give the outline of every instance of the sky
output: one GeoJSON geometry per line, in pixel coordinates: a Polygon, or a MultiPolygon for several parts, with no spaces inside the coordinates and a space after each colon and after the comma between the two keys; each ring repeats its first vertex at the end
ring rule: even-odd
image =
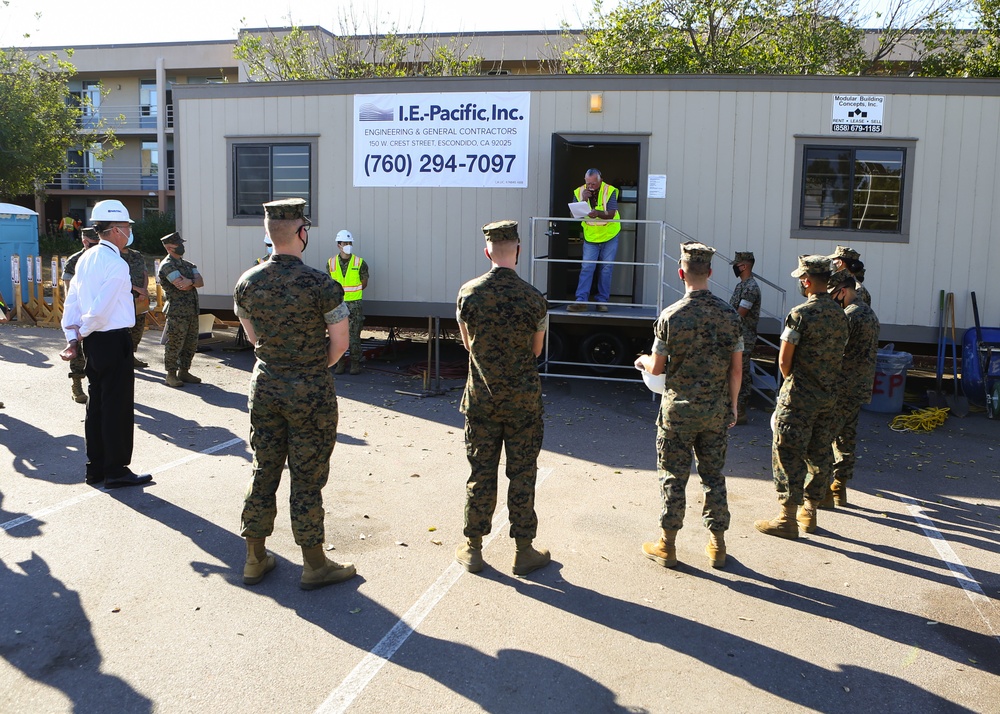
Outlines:
{"type": "MultiPolygon", "coordinates": [[[[355,0],[297,0],[293,3],[255,0],[233,3],[208,0],[173,0],[164,3],[54,0],[8,0],[6,5],[0,0],[0,46],[30,47],[144,43],[235,39],[240,27],[288,26],[290,13],[296,25],[320,25],[333,32],[341,28],[340,17],[346,12],[356,15],[358,34],[369,33],[373,20],[378,20],[383,30],[394,24],[401,31],[473,33],[491,31],[558,29],[563,21],[579,29],[591,10],[591,1],[573,2],[566,0],[506,0],[498,4],[472,0],[355,0]]],[[[618,0],[605,0],[605,10],[614,7],[618,0]]]]}

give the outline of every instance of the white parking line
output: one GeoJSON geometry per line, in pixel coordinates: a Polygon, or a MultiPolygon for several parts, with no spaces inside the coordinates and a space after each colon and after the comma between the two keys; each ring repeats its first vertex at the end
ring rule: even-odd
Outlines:
{"type": "MultiPolygon", "coordinates": [[[[58,503],[0,524],[0,530],[7,532],[17,527],[40,519],[51,514],[78,504],[103,493],[101,489],[94,489],[58,503]]],[[[213,446],[200,452],[194,453],[153,469],[150,473],[155,475],[200,458],[226,449],[234,445],[246,442],[240,438],[233,439],[213,446]]]]}
{"type": "Polygon", "coordinates": [[[904,502],[912,515],[942,559],[966,593],[991,634],[1000,642],[1000,635],[991,622],[990,614],[996,615],[996,608],[991,599],[986,596],[979,583],[973,578],[971,574],[947,541],[931,520],[925,516],[922,508],[916,501],[909,497],[900,495],[900,500],[904,502]]]}
{"type": "MultiPolygon", "coordinates": [[[[442,574],[347,676],[343,681],[316,710],[317,714],[339,714],[346,711],[380,670],[392,657],[466,570],[453,561],[442,574]]],[[[484,550],[499,533],[507,520],[507,509],[505,506],[494,518],[491,533],[483,539],[484,550]]],[[[538,469],[537,487],[553,472],[551,468],[538,469]]]]}

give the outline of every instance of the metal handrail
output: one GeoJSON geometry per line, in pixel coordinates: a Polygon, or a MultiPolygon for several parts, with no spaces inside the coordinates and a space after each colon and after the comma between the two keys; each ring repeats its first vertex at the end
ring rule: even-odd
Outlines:
{"type": "MultiPolygon", "coordinates": [[[[158,190],[159,182],[158,174],[143,174],[143,169],[139,167],[105,166],[97,168],[70,167],[45,185],[50,189],[79,190],[158,190]]],[[[174,190],[175,168],[163,168],[166,174],[167,190],[174,190]]]]}
{"type": "MultiPolygon", "coordinates": [[[[614,265],[628,265],[646,268],[657,268],[656,284],[656,303],[614,303],[620,307],[643,308],[654,308],[657,315],[663,308],[662,276],[663,272],[662,250],[665,234],[664,221],[640,219],[618,219],[610,222],[640,225],[659,226],[658,237],[660,245],[656,253],[660,258],[655,262],[637,261],[613,261],[614,265]]],[[[558,222],[579,223],[581,219],[561,217],[531,217],[528,243],[529,265],[529,282],[536,286],[536,271],[539,263],[567,264],[601,263],[606,261],[593,260],[548,258],[548,245],[544,255],[536,255],[536,225],[541,221],[548,223],[558,222]]],[[[549,365],[592,368],[596,366],[590,363],[550,360],[549,356],[551,331],[549,327],[551,311],[546,314],[546,326],[544,346],[544,357],[540,368],[542,376],[550,376],[549,365]]],[[[559,374],[560,378],[636,383],[634,379],[628,379],[606,375],[571,375],[559,374]]],[[[633,365],[600,365],[601,369],[616,370],[634,370],[633,365]]],[[[597,313],[587,317],[598,322],[617,316],[597,313]]],[[[543,293],[550,304],[568,304],[575,301],[549,299],[547,287],[543,293]]],[[[595,304],[587,300],[586,304],[595,304]]]]}

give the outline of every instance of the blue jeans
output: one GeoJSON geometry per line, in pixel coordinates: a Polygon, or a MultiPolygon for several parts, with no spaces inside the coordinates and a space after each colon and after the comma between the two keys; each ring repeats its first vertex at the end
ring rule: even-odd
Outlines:
{"type": "MultiPolygon", "coordinates": [[[[583,261],[600,261],[597,289],[595,301],[599,303],[609,303],[613,265],[616,254],[618,242],[618,235],[605,243],[592,243],[584,241],[583,246],[583,261]]],[[[583,262],[581,268],[578,285],[575,297],[576,301],[588,301],[594,272],[598,264],[583,262]]]]}

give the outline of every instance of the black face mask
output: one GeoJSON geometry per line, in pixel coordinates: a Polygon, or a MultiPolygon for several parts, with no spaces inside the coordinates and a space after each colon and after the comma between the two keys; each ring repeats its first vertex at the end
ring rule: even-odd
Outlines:
{"type": "Polygon", "coordinates": [[[733,265],[732,268],[733,272],[736,277],[741,277],[741,268],[737,265],[733,265]]]}
{"type": "Polygon", "coordinates": [[[185,247],[182,245],[177,245],[174,249],[174,253],[179,256],[183,256],[185,252],[185,247]]]}
{"type": "Polygon", "coordinates": [[[800,281],[798,284],[798,290],[801,296],[803,296],[803,297],[807,296],[807,290],[805,284],[800,281]]]}

